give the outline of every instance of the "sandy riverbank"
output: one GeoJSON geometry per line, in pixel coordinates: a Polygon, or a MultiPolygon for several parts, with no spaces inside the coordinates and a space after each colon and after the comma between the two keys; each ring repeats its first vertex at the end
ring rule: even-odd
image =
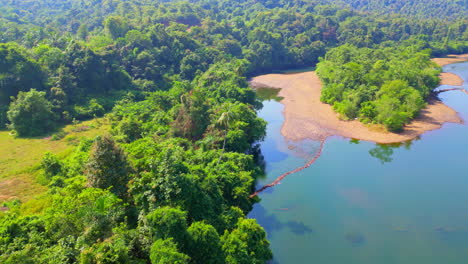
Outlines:
{"type": "Polygon", "coordinates": [[[427,131],[438,129],[446,122],[459,123],[463,123],[455,110],[447,106],[437,99],[433,99],[426,108],[422,110],[420,116],[411,123],[407,125],[402,133],[392,133],[379,130],[374,127],[365,125],[356,120],[350,121],[346,121],[340,120],[330,105],[320,102],[321,82],[315,72],[305,72],[294,74],[270,74],[258,76],[252,79],[251,83],[253,87],[263,87],[282,88],[278,95],[284,98],[281,102],[285,106],[284,111],[285,121],[280,132],[287,138],[291,140],[300,140],[308,138],[316,140],[324,140],[326,137],[336,135],[351,138],[380,143],[392,143],[406,141],[417,137],[427,131]]]}
{"type": "MultiPolygon", "coordinates": [[[[468,61],[468,54],[462,54],[460,55],[448,55],[447,57],[443,58],[435,58],[431,60],[442,67],[443,66],[450,64],[461,62],[468,61]]],[[[461,86],[463,84],[463,80],[457,75],[456,74],[444,72],[440,74],[441,81],[440,84],[443,85],[461,86]]]]}
{"type": "Polygon", "coordinates": [[[441,58],[433,58],[432,61],[433,61],[439,65],[441,67],[446,65],[455,63],[459,62],[468,61],[468,54],[462,54],[458,55],[447,55],[447,57],[441,58]]]}

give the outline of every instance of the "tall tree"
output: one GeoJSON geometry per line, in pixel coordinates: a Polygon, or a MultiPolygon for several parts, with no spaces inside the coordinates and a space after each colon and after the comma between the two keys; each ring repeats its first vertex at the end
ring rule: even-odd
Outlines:
{"type": "Polygon", "coordinates": [[[89,186],[104,189],[110,188],[113,193],[120,197],[125,197],[127,192],[127,186],[132,170],[127,160],[126,154],[124,152],[108,134],[97,138],[93,146],[89,160],[86,166],[85,173],[87,177],[89,186]]]}

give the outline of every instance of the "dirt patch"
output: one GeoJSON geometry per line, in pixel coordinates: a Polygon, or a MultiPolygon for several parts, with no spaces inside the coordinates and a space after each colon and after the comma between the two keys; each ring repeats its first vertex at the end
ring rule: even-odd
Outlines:
{"type": "Polygon", "coordinates": [[[321,82],[315,72],[305,72],[294,74],[269,74],[256,77],[252,79],[251,84],[253,87],[259,86],[277,88],[281,88],[279,96],[285,98],[280,102],[285,105],[284,112],[285,120],[282,127],[281,132],[287,139],[294,140],[300,140],[308,138],[315,140],[323,140],[330,136],[336,135],[356,139],[381,143],[392,143],[401,142],[413,139],[428,131],[440,128],[443,124],[448,122],[455,123],[463,123],[455,110],[445,105],[434,97],[426,108],[422,110],[420,116],[408,125],[407,125],[402,133],[391,133],[375,127],[369,127],[356,120],[350,121],[344,121],[339,119],[337,114],[330,105],[320,102],[321,86],[321,82]]]}
{"type": "Polygon", "coordinates": [[[15,179],[7,179],[9,180],[4,180],[0,182],[0,201],[4,201],[17,198],[14,193],[16,192],[14,191],[18,185],[22,185],[22,184],[21,180],[15,179]]]}
{"type": "Polygon", "coordinates": [[[439,76],[441,80],[440,83],[442,85],[459,86],[463,85],[464,81],[457,75],[453,73],[442,72],[439,76]]]}
{"type": "Polygon", "coordinates": [[[458,55],[447,55],[447,57],[441,58],[433,58],[432,61],[436,63],[441,67],[446,65],[461,62],[468,61],[468,54],[462,54],[458,55]]]}
{"type": "MultiPolygon", "coordinates": [[[[442,67],[443,66],[450,64],[468,61],[468,54],[462,54],[460,55],[448,55],[447,57],[443,58],[433,58],[432,61],[442,67]]],[[[461,79],[458,75],[451,73],[444,72],[439,75],[439,76],[441,80],[440,84],[443,85],[459,86],[463,85],[463,79],[461,79]]]]}
{"type": "Polygon", "coordinates": [[[43,186],[37,183],[34,178],[27,174],[18,174],[12,178],[4,179],[0,180],[0,202],[6,201],[14,199],[21,199],[22,201],[26,201],[35,196],[39,193],[45,192],[47,188],[46,186],[43,186]]]}

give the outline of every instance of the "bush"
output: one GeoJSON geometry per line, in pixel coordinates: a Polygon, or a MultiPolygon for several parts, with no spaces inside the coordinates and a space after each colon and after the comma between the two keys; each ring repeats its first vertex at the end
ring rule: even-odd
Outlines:
{"type": "Polygon", "coordinates": [[[51,179],[53,177],[61,174],[62,170],[62,164],[56,155],[52,154],[54,153],[47,152],[43,158],[41,162],[41,166],[44,171],[44,175],[45,175],[47,179],[51,179]]]}
{"type": "Polygon", "coordinates": [[[45,97],[46,93],[37,91],[34,89],[28,92],[19,92],[17,99],[11,103],[7,114],[8,118],[11,123],[10,127],[16,132],[18,136],[26,137],[29,136],[37,136],[48,132],[54,128],[55,124],[55,116],[52,111],[52,107],[49,101],[45,97]]]}

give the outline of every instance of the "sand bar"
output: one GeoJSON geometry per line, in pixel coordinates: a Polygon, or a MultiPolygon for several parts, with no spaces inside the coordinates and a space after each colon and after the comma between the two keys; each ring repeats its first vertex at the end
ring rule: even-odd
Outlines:
{"type": "MultiPolygon", "coordinates": [[[[433,58],[432,61],[442,67],[449,64],[457,63],[461,62],[468,61],[468,54],[463,54],[459,55],[448,55],[447,57],[443,58],[433,58]]],[[[440,84],[442,85],[461,86],[463,83],[463,79],[461,79],[458,75],[451,73],[444,72],[439,75],[441,80],[440,84]]]]}
{"type": "Polygon", "coordinates": [[[447,55],[446,57],[442,58],[433,58],[432,60],[440,66],[442,67],[443,66],[450,64],[461,62],[468,61],[468,54],[461,54],[459,55],[447,55]]]}
{"type": "Polygon", "coordinates": [[[440,80],[440,84],[442,85],[459,86],[463,85],[464,81],[457,75],[453,73],[443,72],[439,75],[440,80]]]}
{"type": "Polygon", "coordinates": [[[252,87],[262,87],[281,88],[279,96],[285,98],[280,102],[285,105],[284,112],[285,120],[282,127],[281,132],[288,140],[300,140],[308,138],[315,140],[323,140],[328,137],[336,135],[356,139],[381,143],[392,143],[401,142],[413,139],[428,131],[434,130],[439,128],[445,123],[464,123],[458,115],[456,111],[444,104],[436,98],[431,99],[426,108],[422,110],[420,116],[406,126],[403,132],[399,133],[393,133],[384,131],[373,126],[367,126],[356,120],[348,121],[340,120],[330,105],[320,102],[321,82],[314,71],[292,74],[270,74],[254,77],[251,81],[252,87]]]}

